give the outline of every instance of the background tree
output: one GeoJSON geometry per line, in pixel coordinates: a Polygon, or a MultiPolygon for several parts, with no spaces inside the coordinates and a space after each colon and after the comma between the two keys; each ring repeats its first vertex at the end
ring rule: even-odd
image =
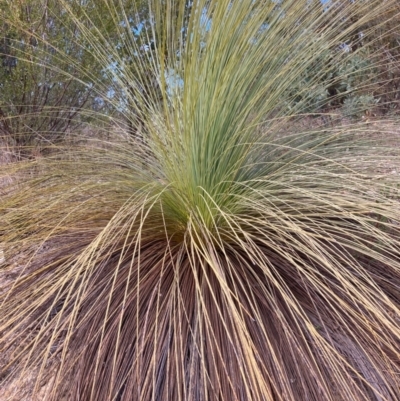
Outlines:
{"type": "Polygon", "coordinates": [[[118,15],[108,12],[109,4],[100,2],[95,7],[90,3],[27,0],[22,2],[10,2],[3,0],[0,4],[1,19],[1,41],[0,51],[2,63],[0,70],[0,94],[1,133],[19,150],[37,147],[49,146],[61,141],[66,133],[77,129],[84,123],[102,119],[100,112],[111,115],[118,110],[107,101],[113,90],[113,83],[107,70],[114,64],[110,58],[109,64],[103,59],[95,57],[92,44],[88,38],[89,32],[101,28],[106,39],[122,48],[121,27],[115,24],[115,18],[122,23],[127,17],[131,22],[138,17],[138,5],[142,7],[141,2],[130,2],[130,8],[120,9],[118,15]],[[91,15],[91,19],[85,24],[70,19],[68,12],[73,12],[77,17],[91,15]]]}
{"type": "MultiPolygon", "coordinates": [[[[45,1],[3,2],[1,8],[3,18],[1,32],[3,65],[0,71],[1,99],[0,98],[1,130],[3,135],[16,145],[17,149],[27,151],[28,146],[50,146],[61,139],[68,130],[75,128],[88,117],[87,113],[80,113],[85,109],[99,110],[100,104],[87,71],[96,67],[88,49],[79,40],[79,34],[75,25],[62,23],[62,9],[57,2],[45,1]],[[75,60],[73,64],[69,62],[67,55],[75,60]]],[[[102,77],[97,75],[96,82],[102,77]]]]}

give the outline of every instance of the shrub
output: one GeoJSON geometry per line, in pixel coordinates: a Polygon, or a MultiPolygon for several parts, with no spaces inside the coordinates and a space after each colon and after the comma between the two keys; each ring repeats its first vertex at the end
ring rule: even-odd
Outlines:
{"type": "MultiPolygon", "coordinates": [[[[336,112],[342,112],[345,116],[360,117],[363,113],[372,109],[377,103],[377,99],[371,94],[377,86],[377,68],[371,56],[363,48],[353,53],[349,45],[344,43],[333,49],[328,49],[320,52],[315,50],[315,60],[302,73],[299,78],[284,96],[287,100],[288,111],[297,110],[298,105],[301,110],[311,113],[320,113],[330,109],[336,109],[336,112]],[[324,73],[315,73],[321,71],[324,73]]],[[[316,47],[319,44],[317,39],[316,47]]]]}
{"type": "MultiPolygon", "coordinates": [[[[110,82],[135,105],[143,126],[142,137],[129,138],[124,142],[95,140],[35,161],[12,163],[2,171],[14,177],[0,203],[0,223],[5,262],[2,266],[0,329],[1,370],[4,384],[28,373],[36,378],[30,396],[38,398],[43,384],[50,383],[46,399],[51,400],[280,400],[284,401],[329,400],[398,400],[400,395],[399,329],[400,283],[399,175],[389,172],[400,171],[399,136],[384,126],[380,129],[356,123],[321,129],[305,128],[295,132],[288,130],[287,93],[325,50],[343,42],[344,37],[365,22],[386,14],[393,1],[332,2],[347,13],[324,12],[319,1],[289,0],[280,2],[211,0],[151,2],[148,35],[155,48],[143,53],[131,30],[131,17],[124,12],[124,2],[103,0],[121,35],[129,35],[129,53],[138,60],[127,68],[109,68],[110,82]],[[155,89],[143,90],[149,66],[158,81],[155,89]],[[173,70],[179,87],[172,88],[165,81],[173,70]],[[352,14],[363,17],[348,25],[352,14]]],[[[125,65],[106,29],[89,29],[91,17],[97,22],[96,7],[85,13],[86,1],[79,13],[65,0],[65,11],[90,41],[94,57],[106,64],[113,57],[125,65]]],[[[300,100],[293,112],[302,113],[309,103],[300,100]]],[[[118,108],[122,103],[118,97],[111,100],[118,108]]],[[[316,80],[327,72],[315,70],[316,80]]]]}

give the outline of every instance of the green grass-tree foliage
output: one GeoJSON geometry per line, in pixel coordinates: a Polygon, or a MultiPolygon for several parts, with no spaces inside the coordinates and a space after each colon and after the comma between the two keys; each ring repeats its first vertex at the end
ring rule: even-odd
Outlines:
{"type": "MultiPolygon", "coordinates": [[[[340,46],[347,36],[368,25],[369,34],[381,29],[396,3],[392,0],[331,2],[338,7],[330,13],[317,1],[195,0],[189,4],[178,0],[150,1],[145,9],[151,22],[145,32],[155,49],[147,52],[129,27],[142,9],[138,4],[129,11],[129,2],[105,0],[79,2],[62,0],[63,16],[72,22],[109,79],[103,90],[116,89],[111,104],[129,119],[126,96],[145,129],[146,140],[93,140],[80,147],[61,149],[42,159],[8,164],[0,174],[12,179],[2,187],[0,206],[0,236],[4,257],[0,270],[0,361],[2,386],[27,375],[36,378],[28,396],[37,400],[47,390],[46,400],[125,401],[139,400],[218,401],[238,400],[295,401],[394,401],[400,399],[400,313],[399,138],[390,125],[371,126],[354,123],[319,129],[308,125],[292,126],[289,122],[309,108],[309,101],[300,99],[289,114],[287,108],[290,90],[327,50],[340,46]],[[150,69],[158,85],[143,90],[150,69]],[[166,77],[173,70],[180,84],[171,87],[166,77]],[[99,14],[106,10],[112,30],[106,29],[99,14]],[[118,36],[124,35],[125,51],[118,49],[118,36]],[[135,61],[123,68],[127,51],[135,61]]],[[[324,67],[315,69],[315,82],[328,73],[324,67]]],[[[59,49],[72,65],[80,65],[59,49]]]]}

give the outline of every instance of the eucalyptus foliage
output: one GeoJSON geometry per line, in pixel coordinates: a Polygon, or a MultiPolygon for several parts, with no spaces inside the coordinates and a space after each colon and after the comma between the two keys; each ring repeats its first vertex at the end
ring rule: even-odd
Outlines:
{"type": "MultiPolygon", "coordinates": [[[[36,378],[29,394],[33,399],[60,400],[126,401],[141,400],[394,401],[400,399],[400,203],[400,147],[395,122],[376,125],[356,123],[319,127],[299,123],[310,102],[300,96],[288,116],[287,105],[295,96],[291,90],[328,49],[336,49],[362,31],[364,46],[396,12],[395,0],[331,1],[329,6],[310,0],[241,0],[151,1],[144,9],[139,5],[129,12],[125,1],[102,0],[79,2],[60,0],[64,14],[74,23],[107,78],[102,97],[140,128],[123,140],[111,133],[107,141],[93,134],[84,144],[58,149],[45,158],[6,165],[0,174],[12,180],[3,186],[0,207],[0,232],[4,259],[1,265],[0,358],[3,386],[29,374],[36,378]],[[114,25],[113,35],[101,25],[100,9],[114,25]],[[139,12],[147,12],[146,26],[138,36],[139,12]]],[[[346,54],[332,51],[333,59],[325,68],[316,68],[310,86],[328,74],[336,59],[346,62],[346,54]]],[[[79,68],[79,61],[69,57],[70,65],[79,68]]]]}

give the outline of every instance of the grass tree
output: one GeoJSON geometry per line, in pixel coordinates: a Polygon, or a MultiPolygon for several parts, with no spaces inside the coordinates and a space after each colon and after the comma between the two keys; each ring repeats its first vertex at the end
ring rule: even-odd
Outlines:
{"type": "Polygon", "coordinates": [[[12,177],[12,183],[4,187],[0,207],[0,233],[4,251],[0,287],[0,344],[3,385],[28,373],[36,379],[30,396],[39,399],[42,386],[48,382],[46,400],[125,401],[138,400],[237,401],[394,401],[400,398],[400,240],[399,217],[400,152],[398,135],[386,123],[378,126],[352,122],[322,127],[294,123],[309,104],[298,100],[288,113],[292,90],[304,72],[315,66],[315,83],[351,53],[340,52],[341,45],[362,31],[362,47],[375,40],[386,17],[395,18],[395,1],[369,0],[321,2],[305,0],[242,0],[150,1],[144,34],[151,46],[147,49],[138,38],[136,17],[126,12],[125,1],[98,0],[127,46],[122,57],[117,44],[102,26],[95,7],[85,13],[86,1],[77,15],[74,1],[65,0],[63,14],[71,18],[110,78],[104,99],[113,87],[120,96],[109,100],[123,113],[130,115],[126,107],[137,107],[143,127],[141,140],[107,141],[92,139],[91,143],[54,152],[45,158],[6,165],[0,174],[12,177]],[[149,70],[158,83],[143,91],[149,70]],[[331,50],[329,63],[315,63],[326,50],[331,50]]]}

